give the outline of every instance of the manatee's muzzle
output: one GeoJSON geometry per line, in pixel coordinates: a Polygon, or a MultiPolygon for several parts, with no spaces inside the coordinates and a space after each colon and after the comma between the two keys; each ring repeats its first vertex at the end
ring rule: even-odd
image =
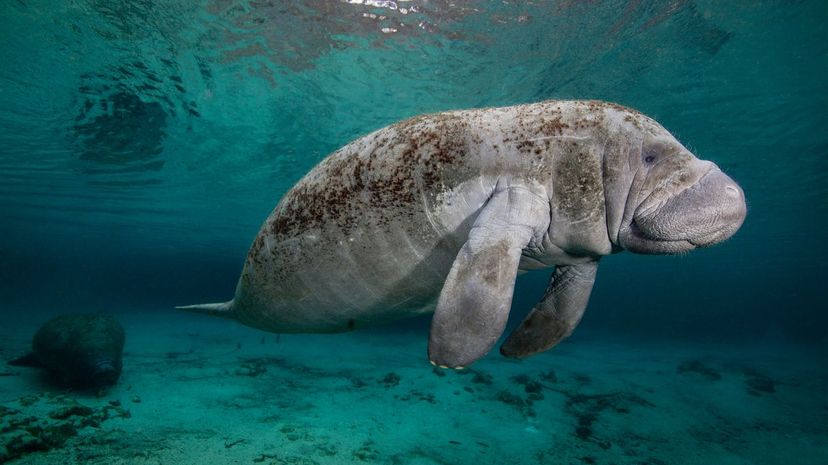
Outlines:
{"type": "Polygon", "coordinates": [[[722,241],[733,235],[743,223],[746,213],[746,205],[743,191],[733,180],[716,167],[707,172],[696,183],[667,200],[657,208],[645,215],[636,215],[635,222],[637,232],[647,238],[657,241],[685,241],[696,247],[708,246],[722,241]]]}
{"type": "Polygon", "coordinates": [[[747,209],[744,193],[739,185],[720,170],[715,170],[707,174],[700,182],[699,194],[695,194],[691,191],[689,201],[708,202],[715,206],[714,217],[709,219],[700,221],[695,228],[691,229],[692,233],[688,237],[688,241],[699,247],[709,246],[723,241],[731,237],[741,226],[745,220],[747,209]],[[693,195],[698,195],[694,200],[693,195]]]}
{"type": "Polygon", "coordinates": [[[113,361],[108,359],[106,360],[98,360],[93,367],[91,376],[92,380],[92,384],[99,385],[110,385],[116,382],[120,375],[120,370],[113,361]]]}
{"type": "Polygon", "coordinates": [[[677,253],[687,251],[697,247],[705,247],[721,242],[732,236],[742,224],[746,215],[746,206],[744,192],[733,180],[713,165],[698,181],[675,195],[661,201],[649,200],[644,202],[638,208],[631,224],[622,229],[620,236],[623,246],[629,250],[640,253],[677,253]]]}

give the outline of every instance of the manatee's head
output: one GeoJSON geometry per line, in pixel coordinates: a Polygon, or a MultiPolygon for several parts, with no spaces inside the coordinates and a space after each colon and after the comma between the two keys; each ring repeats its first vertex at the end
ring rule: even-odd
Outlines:
{"type": "Polygon", "coordinates": [[[698,159],[663,128],[658,126],[651,131],[647,131],[640,141],[640,148],[631,150],[627,153],[632,181],[618,235],[618,245],[633,252],[647,254],[668,254],[681,253],[700,247],[706,247],[726,240],[738,230],[746,217],[746,206],[744,194],[738,184],[720,170],[714,163],[698,159]]]}
{"type": "Polygon", "coordinates": [[[106,354],[74,352],[66,352],[61,357],[52,359],[45,366],[50,381],[60,386],[78,389],[100,389],[116,384],[122,372],[122,363],[120,358],[114,358],[106,354]]]}
{"type": "Polygon", "coordinates": [[[81,389],[99,389],[116,384],[122,372],[122,363],[120,359],[104,353],[76,353],[66,355],[63,365],[48,367],[54,381],[60,385],[81,389]]]}

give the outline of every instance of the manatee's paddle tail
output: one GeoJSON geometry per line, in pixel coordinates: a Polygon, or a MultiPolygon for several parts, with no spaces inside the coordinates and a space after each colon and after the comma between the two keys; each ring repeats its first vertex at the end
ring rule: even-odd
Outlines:
{"type": "Polygon", "coordinates": [[[176,309],[226,318],[231,319],[236,319],[233,310],[233,300],[227,302],[202,304],[183,306],[175,306],[176,309]]]}
{"type": "Polygon", "coordinates": [[[32,351],[29,353],[16,359],[7,362],[10,366],[33,367],[42,367],[42,364],[32,351]]]}

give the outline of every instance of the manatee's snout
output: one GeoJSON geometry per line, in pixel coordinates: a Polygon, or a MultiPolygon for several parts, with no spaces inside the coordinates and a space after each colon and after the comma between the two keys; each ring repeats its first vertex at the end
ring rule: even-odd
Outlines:
{"type": "Polygon", "coordinates": [[[657,194],[651,195],[637,208],[630,224],[623,226],[619,233],[619,240],[624,248],[636,253],[655,254],[666,254],[686,252],[698,247],[706,247],[723,241],[732,236],[743,223],[747,210],[743,191],[738,184],[711,163],[704,162],[697,165],[699,169],[703,169],[696,181],[671,195],[665,195],[666,189],[661,189],[657,194]]]}
{"type": "Polygon", "coordinates": [[[684,218],[687,228],[687,240],[697,247],[709,246],[723,241],[731,237],[743,224],[747,210],[744,193],[739,185],[728,176],[718,169],[714,169],[709,172],[701,179],[697,185],[681,194],[675,200],[677,210],[684,210],[685,206],[688,212],[684,218]]]}
{"type": "Polygon", "coordinates": [[[120,375],[121,370],[115,362],[108,359],[96,361],[93,367],[90,376],[90,384],[92,385],[99,386],[112,385],[116,383],[120,375]]]}
{"type": "Polygon", "coordinates": [[[705,247],[721,242],[732,236],[742,224],[746,215],[746,206],[744,193],[738,184],[720,170],[714,166],[695,183],[664,201],[659,206],[646,208],[644,213],[636,215],[632,227],[633,234],[645,242],[653,242],[652,250],[637,250],[645,253],[678,252],[697,247],[705,247]],[[670,244],[673,250],[657,250],[659,242],[663,248],[670,244]]]}

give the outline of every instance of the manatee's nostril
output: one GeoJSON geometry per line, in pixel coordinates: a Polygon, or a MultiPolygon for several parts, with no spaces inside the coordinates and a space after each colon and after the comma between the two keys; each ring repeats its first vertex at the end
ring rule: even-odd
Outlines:
{"type": "Polygon", "coordinates": [[[740,197],[740,194],[738,189],[733,186],[728,185],[728,186],[724,187],[728,195],[732,197],[740,197]]]}

